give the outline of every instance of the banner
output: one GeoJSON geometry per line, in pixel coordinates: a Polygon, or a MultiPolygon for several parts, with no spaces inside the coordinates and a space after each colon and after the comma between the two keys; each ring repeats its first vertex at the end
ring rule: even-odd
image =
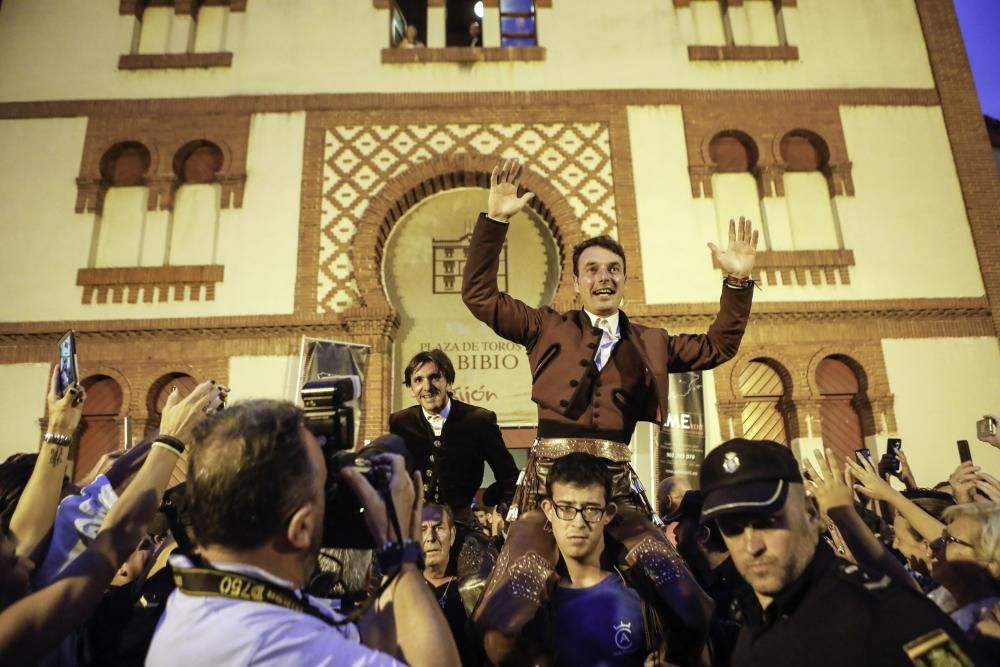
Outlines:
{"type": "Polygon", "coordinates": [[[689,479],[693,486],[697,486],[698,473],[705,456],[705,420],[703,400],[702,372],[673,373],[669,377],[669,414],[665,416],[659,437],[657,482],[671,476],[679,476],[689,479]]]}
{"type": "MultiPolygon", "coordinates": [[[[496,412],[501,425],[536,424],[538,411],[530,399],[532,379],[524,347],[501,338],[472,316],[461,300],[462,275],[474,221],[486,205],[487,191],[479,188],[453,189],[424,199],[398,221],[387,243],[383,272],[389,298],[401,316],[394,354],[395,378],[392,410],[399,410],[415,403],[408,389],[402,385],[404,367],[417,352],[438,348],[445,351],[455,367],[454,397],[496,412]]],[[[550,302],[558,283],[559,257],[552,233],[532,209],[526,209],[511,220],[498,271],[498,288],[534,307],[550,302]]]]}

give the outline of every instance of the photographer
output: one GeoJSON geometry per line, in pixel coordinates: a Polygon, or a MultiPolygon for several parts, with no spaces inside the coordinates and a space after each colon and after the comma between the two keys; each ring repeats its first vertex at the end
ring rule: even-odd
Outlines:
{"type": "Polygon", "coordinates": [[[150,646],[146,665],[202,664],[223,665],[316,665],[397,664],[396,657],[412,665],[459,665],[458,656],[447,625],[416,564],[421,552],[412,532],[419,529],[420,502],[400,457],[386,454],[374,458],[375,465],[392,468],[388,489],[390,506],[357,468],[346,468],[342,474],[365,508],[365,521],[377,546],[381,569],[391,577],[372,609],[355,625],[345,622],[323,601],[300,592],[316,562],[326,509],[326,466],[318,440],[305,428],[302,414],[292,403],[261,400],[241,402],[208,419],[195,431],[188,473],[192,527],[201,557],[173,556],[171,562],[180,585],[168,600],[165,614],[150,646]]]}

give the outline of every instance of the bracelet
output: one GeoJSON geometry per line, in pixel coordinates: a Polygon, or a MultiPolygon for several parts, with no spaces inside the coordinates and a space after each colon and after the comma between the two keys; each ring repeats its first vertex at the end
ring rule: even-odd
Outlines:
{"type": "Polygon", "coordinates": [[[170,452],[180,458],[181,453],[166,443],[158,441],[154,441],[151,447],[154,448],[160,448],[170,452]]]}
{"type": "Polygon", "coordinates": [[[158,435],[153,442],[163,443],[169,446],[180,456],[185,450],[185,445],[183,441],[175,437],[167,435],[158,435]]]}
{"type": "Polygon", "coordinates": [[[755,282],[751,277],[739,278],[728,274],[724,281],[724,285],[732,289],[740,290],[756,286],[755,282]]]}
{"type": "Polygon", "coordinates": [[[72,436],[50,432],[45,432],[43,436],[43,441],[46,443],[62,446],[67,446],[71,444],[72,440],[72,436]]]}
{"type": "Polygon", "coordinates": [[[375,555],[380,571],[385,575],[394,573],[406,563],[415,563],[419,569],[423,569],[423,551],[421,545],[413,540],[405,539],[400,542],[387,542],[376,550],[375,555]]]}

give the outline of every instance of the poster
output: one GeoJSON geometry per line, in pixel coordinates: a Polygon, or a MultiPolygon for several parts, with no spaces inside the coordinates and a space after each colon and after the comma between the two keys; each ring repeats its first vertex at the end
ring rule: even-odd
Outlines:
{"type": "Polygon", "coordinates": [[[658,481],[670,476],[680,476],[688,479],[693,486],[697,486],[698,473],[704,460],[706,438],[702,373],[698,372],[673,373],[669,377],[669,414],[665,416],[659,435],[658,460],[658,481]]]}

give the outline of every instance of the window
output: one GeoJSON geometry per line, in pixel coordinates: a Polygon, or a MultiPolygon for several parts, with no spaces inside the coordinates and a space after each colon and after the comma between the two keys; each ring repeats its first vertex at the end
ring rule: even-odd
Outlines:
{"type": "Polygon", "coordinates": [[[148,211],[149,188],[147,178],[151,160],[149,151],[143,144],[136,142],[124,142],[114,145],[105,153],[100,162],[101,186],[104,191],[102,210],[95,222],[97,230],[95,247],[93,248],[94,266],[101,267],[135,266],[142,265],[144,257],[143,250],[144,238],[155,236],[156,214],[148,211]]]}
{"type": "Polygon", "coordinates": [[[789,445],[789,425],[796,423],[791,409],[788,388],[771,360],[755,359],[740,373],[739,384],[740,394],[747,400],[742,412],[743,437],[751,439],[767,439],[789,445]]]}
{"type": "Polygon", "coordinates": [[[693,42],[688,51],[690,60],[798,60],[798,49],[789,45],[785,22],[785,12],[787,8],[796,6],[796,0],[674,0],[674,6],[683,11],[689,12],[690,32],[693,42]]]}
{"type": "Polygon", "coordinates": [[[501,47],[522,46],[537,46],[536,19],[534,0],[500,0],[500,23],[501,47]]]}
{"type": "Polygon", "coordinates": [[[231,12],[245,12],[247,0],[214,0],[210,3],[192,0],[120,0],[119,14],[133,17],[133,37],[130,53],[120,56],[119,69],[177,68],[231,66],[233,53],[226,51],[226,38],[229,28],[231,12]]]}
{"type": "Polygon", "coordinates": [[[858,408],[867,406],[867,401],[857,374],[846,362],[845,358],[831,356],[822,360],[816,368],[815,377],[817,387],[821,396],[820,417],[823,447],[832,449],[839,458],[853,458],[855,450],[864,447],[864,437],[862,427],[862,419],[858,408]]]}
{"type": "Polygon", "coordinates": [[[210,141],[198,140],[187,144],[180,149],[174,159],[174,170],[180,185],[176,193],[170,224],[168,255],[168,265],[212,265],[215,255],[220,209],[221,189],[217,175],[223,167],[223,154],[219,147],[210,141]]]}
{"type": "Polygon", "coordinates": [[[795,130],[785,135],[780,142],[781,157],[785,164],[784,183],[784,193],[788,211],[790,249],[837,249],[843,247],[839,225],[831,195],[831,184],[829,180],[829,150],[821,137],[806,130],[795,130]]]}
{"type": "Polygon", "coordinates": [[[756,176],[758,158],[759,154],[755,142],[747,134],[734,130],[727,130],[716,135],[709,144],[709,157],[714,166],[711,178],[711,187],[716,213],[717,226],[722,239],[727,238],[729,219],[745,216],[758,223],[761,219],[759,185],[756,176]]]}

